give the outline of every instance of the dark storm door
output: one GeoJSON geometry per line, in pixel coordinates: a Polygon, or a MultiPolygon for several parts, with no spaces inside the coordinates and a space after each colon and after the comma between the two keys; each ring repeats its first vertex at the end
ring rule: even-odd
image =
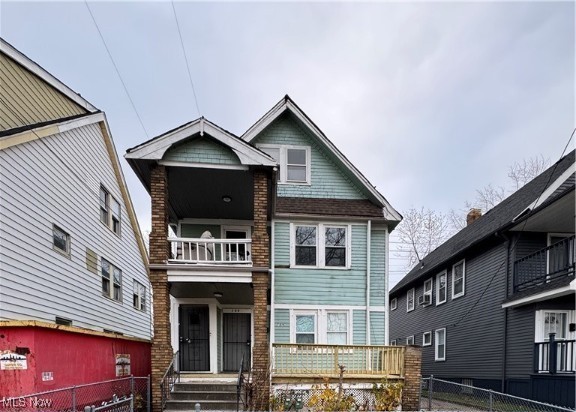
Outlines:
{"type": "Polygon", "coordinates": [[[210,371],[210,350],[209,327],[209,311],[208,306],[180,306],[180,336],[179,340],[180,362],[180,370],[185,371],[210,371]]]}
{"type": "Polygon", "coordinates": [[[244,354],[244,370],[248,370],[251,363],[251,313],[223,313],[223,371],[228,372],[238,372],[242,359],[244,354]]]}

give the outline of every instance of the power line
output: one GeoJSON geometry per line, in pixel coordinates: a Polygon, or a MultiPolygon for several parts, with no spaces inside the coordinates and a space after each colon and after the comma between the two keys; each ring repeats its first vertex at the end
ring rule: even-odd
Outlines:
{"type": "Polygon", "coordinates": [[[147,131],[132,99],[125,83],[115,62],[104,38],[101,31],[91,10],[87,0],[84,1],[84,2],[101,39],[104,46],[106,50],[110,60],[115,70],[127,96],[137,117],[142,128],[147,138],[150,138],[147,131]]]}
{"type": "MultiPolygon", "coordinates": [[[[485,294],[490,287],[493,281],[500,272],[506,261],[505,258],[501,263],[496,271],[485,288],[482,293],[477,300],[461,318],[455,323],[452,326],[456,327],[463,320],[467,317],[478,304],[482,299],[485,294]]],[[[569,145],[576,131],[576,128],[573,130],[569,139],[563,150],[559,160],[555,163],[546,183],[543,187],[533,204],[537,204],[539,200],[542,195],[546,190],[555,172],[558,165],[564,156],[569,145]]],[[[522,229],[518,232],[523,232],[528,222],[529,218],[528,216],[523,222],[522,229]]],[[[520,235],[514,241],[511,248],[511,251],[514,251],[517,245],[520,235]]]]}
{"type": "Polygon", "coordinates": [[[193,94],[194,99],[199,118],[201,114],[195,89],[191,74],[191,72],[183,40],[179,23],[173,0],[171,0],[171,3],[174,16],[182,50],[184,55],[189,80],[193,94]]]}

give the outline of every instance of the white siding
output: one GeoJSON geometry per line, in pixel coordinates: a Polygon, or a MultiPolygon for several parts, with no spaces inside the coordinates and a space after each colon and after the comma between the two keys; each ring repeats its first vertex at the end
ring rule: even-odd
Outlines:
{"type": "Polygon", "coordinates": [[[54,322],[56,316],[73,320],[73,325],[98,330],[106,329],[141,338],[150,338],[150,285],[138,246],[98,123],[13,147],[0,152],[0,320],[24,320],[29,319],[54,322]],[[122,208],[120,237],[99,221],[99,192],[100,184],[104,185],[114,198],[120,202],[122,208]],[[122,270],[122,303],[104,297],[101,292],[100,262],[103,257],[122,270]],[[52,249],[52,228],[54,223],[71,235],[71,254],[68,258],[52,249]],[[136,310],[132,304],[133,279],[147,287],[146,312],[136,310]],[[90,272],[86,266],[86,248],[98,253],[98,273],[90,272]]]}

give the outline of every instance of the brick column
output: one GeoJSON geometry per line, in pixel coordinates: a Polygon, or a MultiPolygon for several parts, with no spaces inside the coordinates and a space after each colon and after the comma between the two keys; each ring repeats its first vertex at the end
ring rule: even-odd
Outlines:
{"type": "Polygon", "coordinates": [[[407,346],[404,357],[404,387],[402,393],[402,411],[416,411],[420,410],[421,373],[421,348],[418,346],[407,346]]]}
{"type": "MultiPolygon", "coordinates": [[[[152,403],[152,411],[161,412],[161,398],[160,385],[162,377],[170,363],[173,355],[171,344],[170,325],[170,296],[166,270],[160,270],[150,269],[150,276],[153,298],[153,318],[154,334],[152,342],[151,357],[152,403]]],[[[168,235],[168,187],[166,170],[164,166],[157,165],[151,172],[151,193],[152,215],[152,225],[149,239],[150,259],[150,264],[163,264],[167,262],[169,248],[167,239],[168,235]]]]}
{"type": "Polygon", "coordinates": [[[253,271],[252,277],[254,300],[254,335],[253,358],[254,409],[258,411],[268,410],[270,388],[269,375],[270,371],[269,356],[269,345],[267,331],[267,293],[269,285],[269,237],[267,231],[268,185],[267,175],[263,172],[257,170],[254,174],[254,231],[252,235],[252,256],[254,268],[259,270],[253,271]]]}

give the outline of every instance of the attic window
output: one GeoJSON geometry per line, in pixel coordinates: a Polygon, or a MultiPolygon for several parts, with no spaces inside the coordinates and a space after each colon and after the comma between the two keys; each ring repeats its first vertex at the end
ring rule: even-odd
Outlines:
{"type": "Polygon", "coordinates": [[[275,145],[263,144],[265,145],[258,145],[258,148],[272,157],[278,162],[280,169],[278,177],[278,182],[284,184],[310,184],[311,178],[310,164],[311,158],[311,151],[309,146],[275,145]]]}

